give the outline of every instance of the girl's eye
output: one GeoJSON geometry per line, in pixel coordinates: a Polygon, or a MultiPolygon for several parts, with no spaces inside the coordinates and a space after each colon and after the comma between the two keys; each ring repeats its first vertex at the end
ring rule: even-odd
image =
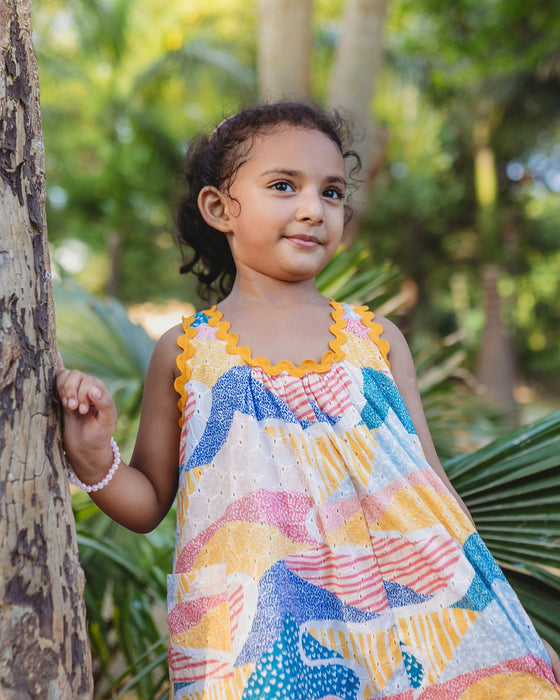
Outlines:
{"type": "Polygon", "coordinates": [[[285,181],[279,181],[272,184],[271,187],[274,190],[284,192],[293,192],[293,188],[291,184],[285,181]]]}
{"type": "Polygon", "coordinates": [[[323,192],[323,196],[334,199],[344,199],[345,195],[343,191],[337,188],[333,187],[329,187],[323,192]]]}

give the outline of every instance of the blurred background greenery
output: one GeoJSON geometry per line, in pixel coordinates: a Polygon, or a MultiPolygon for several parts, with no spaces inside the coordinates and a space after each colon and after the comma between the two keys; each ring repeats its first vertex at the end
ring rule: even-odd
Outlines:
{"type": "MultiPolygon", "coordinates": [[[[366,96],[377,145],[368,173],[372,186],[347,245],[320,279],[324,292],[349,301],[367,302],[392,317],[405,332],[415,355],[425,407],[440,455],[474,513],[479,526],[545,635],[560,645],[559,611],[560,502],[559,451],[560,405],[560,15],[552,2],[511,0],[389,0],[383,19],[383,61],[373,68],[364,60],[365,79],[371,75],[371,96],[366,96]]],[[[192,279],[180,276],[172,213],[182,189],[181,164],[188,139],[238,108],[258,100],[263,91],[259,54],[266,0],[220,0],[159,3],[155,0],[34,0],[33,9],[34,44],[38,55],[47,174],[47,215],[55,274],[58,339],[67,364],[101,375],[113,390],[120,410],[119,435],[125,456],[134,439],[146,363],[157,335],[199,304],[192,279]]],[[[160,624],[173,542],[173,516],[148,538],[133,536],[106,520],[80,493],[74,496],[82,559],[88,577],[87,600],[98,697],[166,697],[165,627],[160,624]]],[[[334,71],[350,0],[315,0],[310,27],[309,68],[311,97],[325,104],[336,90],[334,71]]],[[[291,59],[289,49],[277,63],[291,59]]]]}
{"type": "MultiPolygon", "coordinates": [[[[498,283],[502,319],[514,350],[517,400],[554,408],[560,398],[560,240],[559,49],[560,17],[551,4],[489,1],[445,3],[438,0],[392,0],[388,5],[383,37],[385,52],[370,110],[387,134],[387,144],[366,211],[361,218],[358,239],[370,249],[373,261],[394,261],[403,272],[409,299],[399,313],[401,325],[410,336],[442,337],[459,332],[473,371],[485,324],[481,268],[490,261],[501,265],[498,283]],[[490,211],[490,226],[481,224],[481,200],[490,211]]],[[[238,107],[258,99],[257,52],[257,0],[228,0],[157,3],[153,0],[36,0],[34,7],[34,40],[39,59],[43,121],[47,155],[48,223],[55,261],[90,291],[116,297],[126,305],[175,299],[196,304],[192,281],[177,274],[178,255],[174,240],[173,207],[181,191],[182,156],[188,139],[238,107]]],[[[312,95],[324,102],[344,4],[343,0],[315,0],[313,18],[312,95]]]]}

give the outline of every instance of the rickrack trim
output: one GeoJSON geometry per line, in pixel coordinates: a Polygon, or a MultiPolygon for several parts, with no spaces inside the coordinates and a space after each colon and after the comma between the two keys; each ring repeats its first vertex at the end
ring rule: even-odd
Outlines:
{"type": "MultiPolygon", "coordinates": [[[[324,352],[320,363],[310,359],[305,360],[298,366],[285,359],[273,365],[267,358],[260,356],[253,358],[249,347],[238,345],[238,336],[230,330],[230,323],[222,319],[223,315],[215,305],[203,312],[210,326],[217,329],[217,337],[226,342],[226,349],[228,353],[239,356],[249,365],[260,367],[269,375],[276,376],[284,372],[296,377],[304,377],[308,372],[323,373],[328,371],[333,363],[344,359],[343,345],[346,339],[345,329],[346,323],[343,304],[330,300],[332,324],[329,329],[333,337],[329,342],[329,351],[324,352]]],[[[179,426],[183,425],[183,413],[187,398],[185,386],[190,378],[190,369],[188,362],[194,353],[194,346],[190,341],[196,334],[196,327],[192,326],[195,316],[183,317],[183,326],[184,334],[178,338],[177,344],[183,351],[177,357],[176,361],[180,374],[175,380],[174,387],[180,397],[178,403],[180,414],[179,426]]],[[[389,368],[391,366],[388,358],[390,347],[388,341],[382,338],[383,328],[380,324],[374,321],[375,315],[365,306],[355,306],[354,310],[368,329],[370,339],[379,349],[389,368]]]]}
{"type": "Polygon", "coordinates": [[[226,341],[226,349],[228,353],[240,356],[248,365],[262,368],[266,373],[272,376],[277,376],[283,372],[295,377],[304,377],[308,372],[323,373],[328,371],[333,363],[342,360],[344,356],[343,344],[346,338],[344,331],[346,324],[343,305],[330,299],[332,324],[329,329],[333,337],[329,342],[329,350],[324,353],[319,363],[311,359],[307,359],[297,366],[287,360],[282,360],[275,364],[271,363],[266,357],[260,356],[253,358],[250,348],[246,346],[238,346],[239,340],[237,335],[230,331],[230,323],[223,319],[223,314],[214,306],[204,313],[208,316],[208,324],[217,329],[217,338],[226,341]]]}
{"type": "Polygon", "coordinates": [[[181,374],[174,380],[174,389],[179,395],[178,405],[180,413],[179,426],[182,427],[183,423],[183,415],[184,409],[187,399],[186,388],[186,384],[190,378],[190,368],[187,361],[194,355],[194,347],[190,341],[196,333],[196,328],[191,325],[195,319],[194,315],[189,317],[183,317],[183,326],[184,334],[177,339],[177,345],[181,348],[183,352],[179,353],[176,359],[176,364],[181,374]]]}
{"type": "Polygon", "coordinates": [[[369,336],[372,341],[379,349],[383,357],[389,368],[390,368],[390,363],[388,357],[390,350],[390,343],[385,339],[381,338],[383,331],[383,327],[379,323],[374,321],[375,315],[367,306],[361,306],[357,307],[354,307],[354,311],[361,316],[362,321],[369,331],[369,336]]]}

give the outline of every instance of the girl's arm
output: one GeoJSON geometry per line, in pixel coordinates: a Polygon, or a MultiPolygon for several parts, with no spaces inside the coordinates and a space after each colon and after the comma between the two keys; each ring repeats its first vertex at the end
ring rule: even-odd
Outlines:
{"type": "MultiPolygon", "coordinates": [[[[167,332],[156,345],[146,376],[139,430],[130,465],[121,462],[111,481],[101,490],[89,494],[104,512],[117,522],[134,531],[147,532],[157,526],[171,507],[177,488],[180,428],[179,421],[178,396],[172,385],[177,374],[175,361],[179,351],[176,341],[182,331],[179,325],[167,332]]],[[[113,460],[110,440],[116,425],[117,413],[109,390],[99,379],[76,371],[67,370],[62,366],[57,376],[57,388],[63,407],[64,420],[63,435],[65,448],[73,468],[79,479],[87,484],[97,484],[107,473],[113,460]]]]}
{"type": "Polygon", "coordinates": [[[549,654],[551,661],[551,666],[557,683],[560,684],[560,657],[547,641],[543,639],[543,642],[549,654]]]}
{"type": "Polygon", "coordinates": [[[452,485],[437,455],[427,423],[421,401],[416,373],[409,347],[402,333],[393,323],[382,317],[376,315],[375,320],[383,326],[383,338],[389,342],[390,350],[388,358],[391,366],[391,371],[398,389],[406,405],[421,444],[426,459],[456,499],[461,508],[474,525],[472,517],[466,506],[452,485]]]}

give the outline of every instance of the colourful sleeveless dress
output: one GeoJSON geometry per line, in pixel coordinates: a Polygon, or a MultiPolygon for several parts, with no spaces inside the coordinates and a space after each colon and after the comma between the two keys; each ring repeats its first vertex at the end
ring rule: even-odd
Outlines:
{"type": "Polygon", "coordinates": [[[387,358],[389,347],[369,310],[332,302],[332,341],[320,364],[309,360],[297,367],[286,361],[273,365],[241,346],[216,307],[185,320],[178,364],[181,374],[176,383],[183,418],[181,444],[174,573],[168,577],[169,663],[175,700],[252,700],[346,700],[389,697],[400,700],[559,699],[546,650],[505,578],[459,506],[425,460],[407,410],[393,380],[387,358]]]}

